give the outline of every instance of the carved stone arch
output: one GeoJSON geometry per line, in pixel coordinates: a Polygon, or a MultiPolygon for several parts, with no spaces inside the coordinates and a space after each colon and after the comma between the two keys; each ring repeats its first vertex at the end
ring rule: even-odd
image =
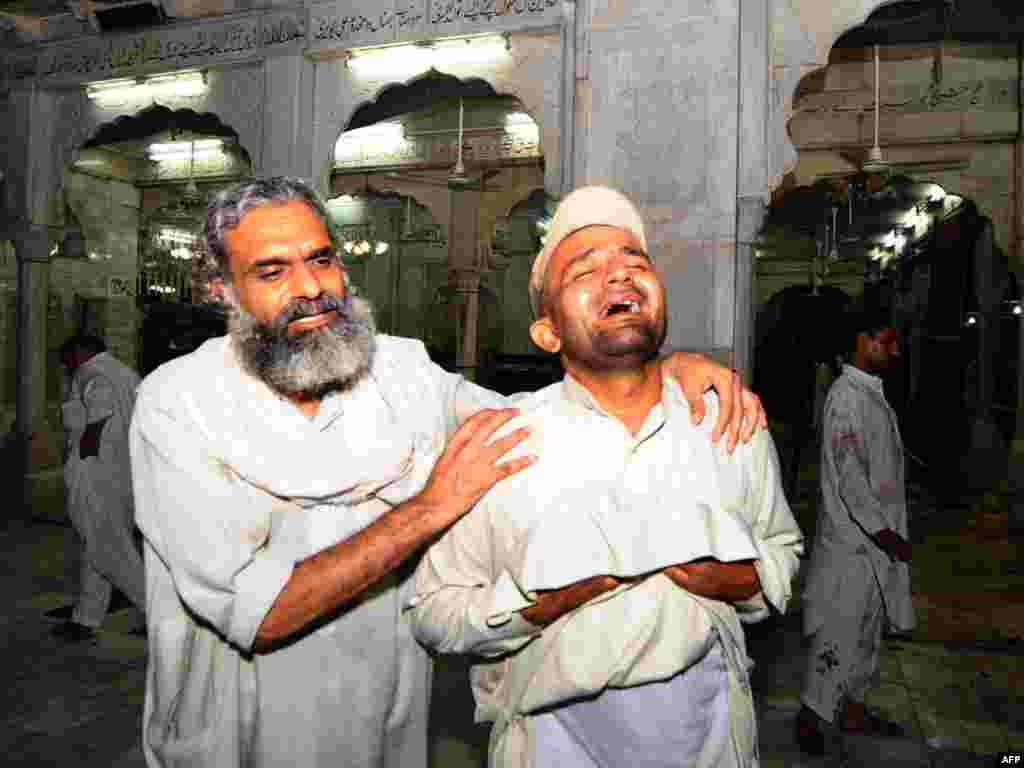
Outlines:
{"type": "MultiPolygon", "coordinates": [[[[384,121],[434,104],[440,99],[459,96],[477,98],[510,96],[516,99],[538,125],[543,149],[542,103],[538,109],[527,102],[513,89],[497,89],[486,77],[471,77],[461,78],[432,68],[404,82],[387,84],[381,87],[370,100],[362,102],[354,107],[332,143],[332,153],[338,141],[344,133],[384,121]]],[[[447,237],[450,218],[450,196],[445,188],[421,186],[375,175],[370,185],[376,190],[412,196],[417,202],[426,207],[447,237]]],[[[492,235],[497,222],[495,217],[485,230],[492,235]]],[[[517,197],[508,202],[509,209],[518,201],[517,197]]],[[[520,190],[514,189],[513,196],[519,194],[520,190]]]]}
{"type": "Polygon", "coordinates": [[[346,120],[342,120],[343,127],[334,138],[332,149],[344,132],[367,126],[428,105],[440,98],[460,95],[464,97],[494,97],[511,96],[521,103],[524,109],[538,125],[541,139],[540,144],[542,151],[544,147],[544,125],[543,92],[536,93],[513,82],[509,82],[497,87],[487,77],[472,77],[462,78],[432,68],[403,82],[387,84],[381,87],[371,99],[357,104],[346,120]]]}
{"type": "Polygon", "coordinates": [[[155,103],[140,111],[121,115],[98,126],[91,136],[75,148],[71,162],[75,160],[81,150],[126,140],[141,139],[166,130],[187,131],[234,139],[246,159],[252,164],[253,155],[243,143],[238,131],[223,122],[217,114],[212,112],[199,112],[190,108],[174,109],[155,103]]]}
{"type": "Polygon", "coordinates": [[[443,98],[456,96],[469,97],[495,97],[500,95],[487,80],[478,77],[460,78],[432,68],[401,83],[389,83],[380,88],[373,98],[356,106],[336,139],[343,133],[383,121],[404,113],[415,111],[443,98]]]}
{"type": "Polygon", "coordinates": [[[850,0],[833,3],[820,3],[815,0],[798,0],[796,12],[789,6],[777,6],[773,27],[773,37],[782,48],[772,52],[772,67],[777,85],[776,101],[769,130],[770,156],[769,182],[773,193],[783,186],[785,178],[796,166],[796,150],[789,133],[789,125],[797,99],[824,76],[831,52],[837,41],[856,27],[862,26],[878,9],[903,1],[899,0],[850,0]]]}
{"type": "Polygon", "coordinates": [[[525,178],[520,181],[512,181],[512,186],[508,187],[501,191],[498,201],[491,207],[493,214],[485,219],[482,223],[485,227],[486,237],[481,239],[491,244],[495,239],[499,223],[510,218],[517,209],[532,208],[538,205],[539,201],[548,199],[548,195],[542,184],[538,185],[534,179],[525,178]]]}
{"type": "Polygon", "coordinates": [[[365,191],[382,195],[393,194],[411,197],[417,204],[427,209],[447,239],[450,216],[450,195],[448,189],[439,185],[417,184],[398,178],[392,178],[371,174],[369,178],[357,177],[356,189],[332,187],[331,198],[341,194],[358,194],[365,191]]]}

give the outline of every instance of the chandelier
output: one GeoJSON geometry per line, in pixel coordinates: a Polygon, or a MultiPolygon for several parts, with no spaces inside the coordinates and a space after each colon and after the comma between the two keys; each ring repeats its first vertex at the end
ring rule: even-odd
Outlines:
{"type": "Polygon", "coordinates": [[[388,242],[384,241],[362,239],[360,240],[348,240],[343,243],[343,250],[347,253],[354,256],[381,255],[385,253],[390,247],[388,242]]]}

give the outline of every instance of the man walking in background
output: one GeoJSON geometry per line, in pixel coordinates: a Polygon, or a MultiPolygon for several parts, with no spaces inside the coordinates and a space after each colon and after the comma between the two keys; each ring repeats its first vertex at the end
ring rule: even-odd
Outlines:
{"type": "Polygon", "coordinates": [[[888,725],[895,736],[897,727],[869,716],[864,701],[866,692],[876,680],[883,621],[897,631],[909,631],[914,623],[909,581],[910,544],[908,540],[903,451],[896,417],[883,392],[881,374],[893,364],[899,354],[896,330],[888,319],[862,312],[852,314],[850,360],[830,389],[824,410],[821,471],[822,498],[804,594],[804,632],[811,638],[801,708],[796,724],[796,736],[802,748],[810,754],[823,754],[825,745],[820,721],[833,722],[846,732],[862,732],[888,725]]]}
{"type": "Polygon", "coordinates": [[[105,618],[115,586],[140,610],[145,610],[145,583],[141,553],[136,544],[128,434],[139,378],[135,371],[111,355],[102,340],[94,336],[78,335],[68,339],[61,348],[61,360],[70,376],[69,395],[62,408],[64,426],[67,433],[67,455],[64,470],[67,493],[67,511],[82,546],[77,599],[70,619],[54,628],[53,634],[68,643],[89,640],[105,618]]]}

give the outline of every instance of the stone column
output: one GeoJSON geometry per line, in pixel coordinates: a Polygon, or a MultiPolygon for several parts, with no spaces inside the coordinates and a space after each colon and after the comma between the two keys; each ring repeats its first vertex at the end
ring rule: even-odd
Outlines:
{"type": "Polygon", "coordinates": [[[733,364],[743,377],[743,382],[750,386],[754,377],[754,244],[765,217],[765,201],[768,196],[768,139],[765,126],[768,122],[768,78],[769,4],[758,0],[739,0],[739,41],[737,47],[739,77],[737,117],[736,194],[736,252],[734,266],[732,334],[733,364]]]}
{"type": "MultiPolygon", "coordinates": [[[[1011,494],[1010,517],[1010,526],[1016,530],[1024,530],[1024,314],[1019,318],[1016,427],[1010,454],[1008,473],[1011,494]]],[[[1024,136],[1019,136],[1015,148],[1014,211],[1014,265],[1018,271],[1024,268],[1024,136]]]]}
{"type": "Polygon", "coordinates": [[[49,233],[46,227],[32,225],[14,234],[13,240],[18,264],[16,389],[16,419],[14,433],[16,455],[14,471],[18,480],[21,519],[26,520],[31,516],[31,497],[30,474],[41,464],[40,455],[45,455],[45,423],[47,360],[47,319],[50,259],[49,250],[49,233]]]}
{"type": "Polygon", "coordinates": [[[459,372],[469,380],[475,381],[477,377],[478,358],[480,270],[472,269],[453,269],[453,281],[460,306],[462,322],[457,341],[457,359],[456,364],[459,372]]]}
{"type": "Polygon", "coordinates": [[[737,243],[735,259],[735,313],[733,321],[733,345],[735,366],[748,386],[752,385],[753,374],[754,304],[754,266],[755,258],[754,245],[766,214],[766,208],[762,197],[742,197],[737,200],[737,243]]]}
{"type": "Polygon", "coordinates": [[[461,328],[457,329],[457,370],[470,380],[476,380],[478,363],[479,288],[480,284],[479,229],[481,194],[479,190],[465,183],[449,182],[450,201],[449,255],[452,283],[456,290],[462,319],[461,328]]]}

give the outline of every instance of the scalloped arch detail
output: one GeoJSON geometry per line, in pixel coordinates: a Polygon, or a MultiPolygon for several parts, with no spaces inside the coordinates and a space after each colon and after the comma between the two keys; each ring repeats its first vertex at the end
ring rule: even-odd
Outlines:
{"type": "Polygon", "coordinates": [[[459,96],[472,98],[477,97],[493,97],[501,96],[487,80],[475,77],[463,79],[444,73],[433,68],[403,83],[392,83],[385,86],[369,101],[356,108],[341,133],[374,124],[408,112],[414,112],[446,97],[459,96]]]}
{"type": "MultiPolygon", "coordinates": [[[[191,109],[171,109],[159,104],[154,104],[134,114],[120,116],[99,126],[91,137],[82,144],[80,150],[117,142],[143,139],[161,131],[176,130],[199,132],[210,135],[229,137],[238,141],[240,137],[237,131],[222,121],[219,116],[211,112],[197,112],[191,109]]],[[[239,146],[251,163],[251,155],[239,141],[239,146]]]]}

